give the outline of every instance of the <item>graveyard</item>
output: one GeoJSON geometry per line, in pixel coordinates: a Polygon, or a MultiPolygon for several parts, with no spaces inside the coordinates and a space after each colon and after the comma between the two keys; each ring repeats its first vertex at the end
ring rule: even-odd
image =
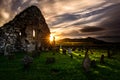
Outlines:
{"type": "MultiPolygon", "coordinates": [[[[69,52],[68,54],[68,50],[66,50],[66,54],[63,54],[62,49],[59,50],[61,51],[44,51],[40,52],[38,56],[34,57],[32,62],[30,65],[29,69],[24,70],[23,68],[23,64],[22,60],[24,56],[26,53],[23,52],[15,53],[14,57],[10,58],[9,58],[6,56],[1,55],[0,58],[0,79],[3,80],[119,80],[120,72],[120,54],[113,55],[112,58],[108,58],[107,55],[107,51],[102,49],[90,49],[92,50],[92,54],[91,51],[89,51],[87,52],[91,61],[94,60],[95,60],[95,66],[91,64],[89,71],[90,72],[85,72],[82,65],[83,65],[83,60],[85,56],[86,51],[85,50],[81,50],[83,51],[77,49],[73,51],[72,52],[73,58],[71,58],[69,52]],[[103,53],[104,57],[104,63],[100,63],[100,58],[103,53]],[[50,58],[53,58],[51,61],[50,58]],[[46,60],[49,59],[49,61],[46,60]]],[[[32,54],[30,52],[29,54],[32,58],[32,54]]]]}
{"type": "MultiPolygon", "coordinates": [[[[46,10],[45,8],[45,12],[40,10],[38,5],[32,5],[28,7],[26,7],[22,12],[22,8],[18,7],[19,8],[21,12],[17,13],[14,17],[9,20],[7,20],[8,22],[4,24],[0,27],[0,80],[120,80],[120,43],[119,41],[120,37],[116,31],[117,34],[115,36],[114,32],[115,32],[111,27],[109,31],[109,28],[103,28],[105,24],[109,24],[108,27],[115,22],[116,25],[119,25],[117,21],[110,22],[108,22],[113,20],[104,21],[104,19],[108,19],[106,18],[102,19],[104,22],[101,21],[101,25],[96,26],[86,25],[80,25],[91,21],[95,22],[99,17],[94,20],[90,20],[92,15],[89,14],[92,14],[87,12],[87,13],[83,11],[71,13],[67,13],[51,16],[45,14],[46,11],[50,12],[54,12],[54,10],[50,9],[51,11],[46,10]],[[85,21],[85,19],[80,20],[82,19],[80,18],[85,18],[89,21],[85,21]],[[50,20],[47,18],[46,17],[50,16],[50,20]],[[112,35],[108,35],[106,31],[112,35]],[[73,27],[68,29],[69,26],[73,27]],[[67,22],[71,22],[68,25],[67,22]],[[80,28],[76,28],[78,27],[79,24],[80,28]],[[104,36],[102,34],[105,32],[104,36]],[[46,22],[50,21],[50,23],[46,22]],[[52,36],[50,35],[55,34],[52,36]],[[73,28],[74,25],[75,28],[73,28]],[[81,21],[83,22],[78,22],[81,21]],[[63,23],[65,24],[60,24],[63,23]],[[56,39],[58,38],[59,40],[56,39]]],[[[6,18],[7,13],[3,11],[3,16],[6,18]]],[[[97,11],[92,11],[92,13],[97,14],[98,14],[97,11]]],[[[98,12],[104,11],[104,9],[102,10],[98,10],[98,12]]],[[[66,7],[66,9],[70,9],[71,8],[66,7]]],[[[110,19],[115,19],[111,17],[110,17],[110,19]]],[[[35,1],[39,1],[41,0],[37,0],[35,1]]],[[[71,11],[69,10],[66,12],[71,11]]],[[[2,12],[0,16],[1,17],[2,12]]]]}

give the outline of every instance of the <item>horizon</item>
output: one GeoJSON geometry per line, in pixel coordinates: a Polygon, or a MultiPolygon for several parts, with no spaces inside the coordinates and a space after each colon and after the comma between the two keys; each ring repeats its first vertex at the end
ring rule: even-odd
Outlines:
{"type": "Polygon", "coordinates": [[[41,11],[44,16],[52,34],[56,37],[56,41],[57,39],[70,38],[85,38],[90,37],[94,38],[108,42],[120,42],[120,33],[119,35],[120,29],[119,29],[120,21],[119,17],[120,17],[119,11],[120,12],[119,7],[120,9],[120,1],[118,0],[94,0],[89,2],[89,0],[73,0],[75,1],[67,0],[63,0],[65,1],[59,0],[19,0],[9,0],[6,2],[5,0],[1,0],[0,3],[0,10],[1,8],[0,17],[1,21],[0,22],[0,26],[1,26],[11,20],[18,14],[24,10],[26,8],[32,5],[34,5],[38,7],[41,11]],[[65,4],[67,5],[62,5],[65,4]]]}

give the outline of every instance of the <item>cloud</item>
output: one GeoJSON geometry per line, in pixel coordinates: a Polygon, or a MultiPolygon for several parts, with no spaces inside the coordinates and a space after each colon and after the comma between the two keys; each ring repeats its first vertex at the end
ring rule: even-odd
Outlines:
{"type": "MultiPolygon", "coordinates": [[[[102,34],[101,40],[102,39],[113,42],[113,41],[117,42],[120,41],[120,36],[119,38],[120,34],[119,35],[120,31],[120,13],[119,15],[120,11],[120,3],[118,4],[116,4],[116,6],[106,11],[106,14],[105,12],[104,17],[106,17],[106,19],[102,21],[102,22],[97,25],[98,26],[104,28],[106,28],[106,33],[105,31],[103,36],[102,34]]],[[[101,36],[100,34],[99,36],[101,36]]]]}
{"type": "MultiPolygon", "coordinates": [[[[81,25],[90,23],[95,22],[99,22],[105,18],[105,13],[109,10],[110,10],[118,6],[119,4],[118,5],[114,4],[109,5],[111,4],[109,4],[106,6],[100,8],[98,7],[101,5],[103,4],[101,4],[99,6],[94,6],[96,7],[95,8],[97,8],[99,9],[96,9],[95,10],[93,6],[92,8],[88,8],[88,9],[81,12],[81,11],[74,12],[70,13],[65,13],[61,15],[54,16],[54,17],[56,20],[51,23],[51,26],[55,26],[65,22],[69,22],[69,24],[64,26],[64,27],[68,27],[72,25],[72,26],[75,25],[81,25]],[[72,23],[74,24],[71,24],[72,23]]],[[[105,5],[105,2],[104,4],[102,5],[105,5]]]]}
{"type": "Polygon", "coordinates": [[[105,13],[105,17],[107,17],[107,19],[101,22],[100,25],[101,26],[106,27],[110,29],[119,29],[120,21],[120,17],[119,19],[120,15],[120,13],[119,15],[120,11],[119,7],[120,9],[120,4],[117,4],[116,6],[109,10],[105,13]],[[114,27],[113,28],[113,26],[114,26],[114,27]]]}
{"type": "Polygon", "coordinates": [[[120,42],[120,36],[99,36],[96,38],[109,42],[120,42]]]}
{"type": "MultiPolygon", "coordinates": [[[[39,7],[45,17],[47,23],[51,31],[52,32],[60,36],[67,37],[86,37],[91,36],[89,37],[107,36],[119,36],[120,34],[118,34],[120,31],[119,27],[120,23],[120,8],[120,0],[91,0],[93,1],[87,0],[6,0],[0,0],[0,26],[1,26],[8,21],[13,19],[15,15],[19,13],[27,7],[33,5],[35,5],[39,7]]],[[[111,40],[113,40],[112,38],[111,40]]]]}
{"type": "Polygon", "coordinates": [[[93,32],[97,32],[105,30],[105,29],[100,27],[96,27],[92,26],[93,27],[90,26],[86,26],[88,27],[85,27],[79,30],[83,33],[93,32]]]}

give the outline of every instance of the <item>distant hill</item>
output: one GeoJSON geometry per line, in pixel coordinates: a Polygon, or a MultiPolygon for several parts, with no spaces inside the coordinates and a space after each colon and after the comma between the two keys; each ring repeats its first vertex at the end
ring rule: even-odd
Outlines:
{"type": "Polygon", "coordinates": [[[75,39],[65,38],[66,39],[61,39],[60,42],[88,42],[86,43],[90,42],[89,43],[99,44],[103,44],[107,43],[107,42],[100,40],[90,37],[86,37],[88,38],[75,39]]]}

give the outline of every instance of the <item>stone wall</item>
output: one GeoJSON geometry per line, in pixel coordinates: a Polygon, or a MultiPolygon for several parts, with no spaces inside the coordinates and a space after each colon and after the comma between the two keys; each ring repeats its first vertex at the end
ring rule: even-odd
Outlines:
{"type": "Polygon", "coordinates": [[[24,10],[24,11],[17,15],[15,17],[13,20],[7,23],[1,27],[0,28],[0,53],[4,53],[5,51],[3,50],[7,49],[8,45],[9,45],[10,48],[11,46],[10,51],[12,52],[19,51],[23,51],[21,50],[25,51],[28,50],[32,51],[28,47],[34,48],[32,47],[35,46],[35,50],[38,49],[40,49],[40,47],[48,48],[49,46],[49,41],[50,31],[41,12],[36,6],[32,6],[28,8],[24,10]],[[35,33],[33,36],[33,32],[35,33]]]}

